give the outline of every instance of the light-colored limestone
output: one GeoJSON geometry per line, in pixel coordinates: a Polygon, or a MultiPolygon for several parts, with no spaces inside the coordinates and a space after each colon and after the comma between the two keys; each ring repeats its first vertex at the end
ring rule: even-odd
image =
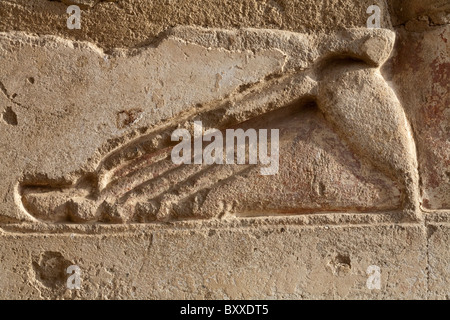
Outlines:
{"type": "Polygon", "coordinates": [[[20,30],[32,33],[60,35],[65,38],[90,41],[104,48],[129,47],[140,47],[158,39],[159,35],[174,26],[183,25],[229,29],[251,27],[269,29],[279,29],[305,33],[313,31],[318,32],[327,32],[357,27],[365,27],[367,16],[366,11],[369,6],[375,4],[382,8],[381,27],[386,28],[391,26],[388,8],[384,0],[332,0],[319,2],[315,0],[241,0],[237,3],[233,0],[167,0],[163,1],[131,0],[66,0],[62,1],[34,0],[2,0],[0,4],[0,31],[20,30]],[[63,18],[67,17],[66,10],[69,4],[78,3],[85,4],[82,16],[83,22],[83,30],[68,30],[63,18]]]}
{"type": "Polygon", "coordinates": [[[448,6],[444,1],[376,2],[382,9],[382,29],[364,29],[369,2],[348,0],[317,3],[309,0],[176,2],[63,0],[54,2],[9,0],[0,2],[0,176],[0,298],[73,299],[77,298],[302,299],[335,299],[448,298],[447,271],[450,260],[446,246],[450,219],[449,48],[448,6]],[[174,165],[170,158],[172,132],[178,128],[192,129],[193,120],[202,121],[205,128],[280,129],[280,161],[277,175],[262,176],[257,165],[174,165]],[[83,29],[69,31],[65,26],[65,10],[70,3],[82,6],[83,29]],[[81,268],[81,290],[67,289],[67,269],[72,264],[81,268]],[[381,269],[381,289],[367,287],[369,265],[381,269]]]}
{"type": "Polygon", "coordinates": [[[6,265],[0,278],[1,298],[27,297],[31,298],[148,299],[310,299],[336,298],[385,299],[400,297],[415,299],[425,298],[427,281],[424,229],[416,226],[305,227],[278,225],[255,227],[251,220],[244,225],[232,226],[226,223],[204,228],[192,227],[159,228],[152,230],[148,228],[118,234],[88,235],[72,234],[41,235],[8,234],[1,237],[4,244],[2,264],[6,265]],[[72,263],[81,267],[82,290],[67,290],[65,268],[72,263]],[[378,265],[381,269],[381,289],[369,290],[366,285],[368,277],[366,270],[371,265],[378,265]]]}
{"type": "MultiPolygon", "coordinates": [[[[274,31],[244,30],[237,32],[191,28],[177,28],[156,46],[132,51],[117,50],[108,55],[101,50],[88,44],[47,37],[40,39],[19,33],[3,34],[4,75],[1,80],[5,107],[16,113],[17,123],[3,127],[15,150],[25,150],[28,143],[37,146],[21,165],[21,160],[15,162],[16,173],[11,174],[8,161],[3,162],[4,184],[15,187],[8,200],[22,212],[8,217],[58,221],[88,222],[93,221],[117,222],[182,219],[193,217],[213,217],[232,214],[248,215],[265,211],[269,214],[279,212],[295,214],[304,211],[342,211],[353,206],[369,210],[395,209],[398,202],[409,218],[419,219],[417,166],[414,141],[401,105],[377,69],[388,57],[393,45],[393,33],[386,30],[350,30],[333,34],[306,35],[274,31]],[[282,172],[276,177],[255,178],[250,168],[231,166],[183,166],[177,169],[164,150],[172,146],[166,139],[176,127],[188,127],[193,118],[200,119],[209,127],[224,129],[246,121],[245,127],[302,127],[300,115],[295,122],[286,113],[303,114],[306,103],[304,99],[315,102],[325,118],[351,150],[346,152],[360,158],[365,164],[374,166],[399,185],[402,195],[400,201],[383,192],[383,184],[372,182],[361,196],[354,194],[345,201],[341,189],[332,190],[326,181],[319,181],[319,196],[324,198],[326,190],[331,195],[327,202],[318,199],[308,202],[294,195],[299,192],[310,194],[315,182],[294,188],[289,199],[283,185],[304,177],[283,174],[297,161],[290,151],[289,136],[282,134],[282,172]],[[54,117],[45,117],[39,125],[35,117],[51,104],[50,113],[56,113],[54,117]],[[245,192],[243,199],[236,201],[236,191],[245,192]],[[44,64],[48,55],[54,56],[51,64],[44,64]],[[26,55],[35,57],[23,66],[26,55]],[[17,73],[19,63],[24,67],[22,73],[17,73]],[[57,109],[68,111],[66,115],[58,114],[57,109]],[[243,176],[252,176],[248,184],[243,176]],[[225,179],[226,183],[217,183],[217,179],[225,179]],[[42,154],[49,149],[58,152],[42,154]],[[78,83],[72,91],[71,83],[78,83]],[[71,124],[69,129],[62,122],[71,124]]],[[[315,160],[325,161],[331,172],[336,171],[336,155],[324,156],[319,153],[315,160]]],[[[294,140],[296,132],[290,128],[294,140]]]]}

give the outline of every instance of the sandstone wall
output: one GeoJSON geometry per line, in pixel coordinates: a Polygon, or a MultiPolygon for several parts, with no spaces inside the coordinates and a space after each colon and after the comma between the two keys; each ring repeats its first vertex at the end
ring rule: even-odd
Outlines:
{"type": "Polygon", "coordinates": [[[287,0],[198,1],[96,0],[1,0],[0,5],[0,176],[0,299],[322,299],[445,299],[449,297],[450,177],[450,3],[446,0],[425,1],[287,0]],[[198,133],[195,123],[226,139],[226,129],[256,130],[261,161],[262,134],[271,133],[265,148],[279,153],[270,171],[267,163],[235,163],[206,163],[194,153],[187,164],[174,163],[174,132],[198,133]],[[69,29],[67,8],[73,4],[81,9],[80,29],[69,29]],[[369,6],[380,8],[379,28],[368,28],[369,6]],[[80,270],[80,289],[68,286],[70,265],[80,270]]]}

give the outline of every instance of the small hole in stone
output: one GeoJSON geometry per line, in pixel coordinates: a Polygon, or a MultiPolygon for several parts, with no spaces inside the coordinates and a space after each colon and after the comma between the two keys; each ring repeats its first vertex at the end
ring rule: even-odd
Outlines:
{"type": "Polygon", "coordinates": [[[210,237],[215,235],[216,233],[216,231],[214,230],[210,230],[208,234],[209,237],[210,235],[210,237]]]}
{"type": "Polygon", "coordinates": [[[17,94],[15,92],[14,95],[13,93],[11,97],[14,99],[16,96],[17,98],[17,94]]]}
{"type": "Polygon", "coordinates": [[[16,126],[18,123],[17,116],[15,112],[13,111],[11,107],[7,107],[3,114],[3,118],[4,120],[7,124],[16,126]]]}
{"type": "Polygon", "coordinates": [[[337,262],[337,263],[341,264],[345,264],[346,265],[351,266],[351,261],[350,256],[346,255],[344,255],[338,254],[335,259],[337,262]]]}
{"type": "Polygon", "coordinates": [[[28,80],[29,83],[34,84],[35,83],[35,79],[33,77],[29,77],[28,80]]]}
{"type": "Polygon", "coordinates": [[[53,289],[64,289],[66,284],[67,274],[67,269],[72,263],[64,258],[61,253],[58,252],[46,251],[38,257],[33,257],[32,264],[34,271],[36,280],[40,281],[45,287],[53,289]]]}

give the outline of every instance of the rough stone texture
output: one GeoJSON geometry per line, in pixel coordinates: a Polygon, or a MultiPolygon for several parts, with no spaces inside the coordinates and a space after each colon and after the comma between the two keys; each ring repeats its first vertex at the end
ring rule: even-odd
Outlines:
{"type": "Polygon", "coordinates": [[[427,260],[424,230],[418,226],[306,227],[292,225],[265,226],[258,223],[257,229],[250,220],[248,224],[236,226],[225,224],[207,227],[189,226],[166,229],[135,229],[118,235],[105,232],[103,236],[73,234],[55,235],[27,235],[13,234],[3,235],[2,264],[11,268],[3,272],[0,281],[2,288],[0,298],[28,297],[37,299],[44,298],[81,298],[110,299],[130,298],[143,299],[245,299],[304,299],[337,298],[390,299],[399,297],[417,299],[426,297],[427,274],[424,272],[427,260]],[[65,284],[65,267],[71,264],[78,264],[82,271],[83,290],[67,290],[65,284]],[[382,290],[369,290],[366,286],[367,276],[366,271],[369,265],[377,265],[381,267],[382,290]]]}
{"type": "Polygon", "coordinates": [[[0,266],[0,298],[72,299],[76,298],[287,299],[335,299],[448,298],[450,198],[450,48],[449,1],[315,1],[305,0],[249,1],[108,1],[80,0],[46,1],[9,0],[0,2],[0,128],[2,157],[0,163],[0,266]],[[175,129],[185,128],[192,132],[192,121],[202,121],[204,128],[280,129],[280,154],[278,175],[260,175],[263,165],[174,165],[169,156],[176,143],[169,138],[175,129]],[[82,8],[82,30],[68,30],[66,7],[75,3],[82,8]],[[381,29],[365,29],[367,6],[374,4],[381,6],[381,29]],[[67,267],[74,264],[81,268],[82,289],[66,289],[67,267]],[[369,289],[367,267],[376,265],[381,271],[381,289],[369,289]]]}
{"type": "Polygon", "coordinates": [[[397,55],[394,60],[393,75],[392,81],[398,89],[398,93],[415,129],[415,136],[421,172],[423,205],[425,210],[450,209],[450,109],[450,29],[447,25],[433,27],[420,33],[407,31],[402,27],[398,32],[399,37],[397,55]]]}
{"type": "Polygon", "coordinates": [[[19,30],[42,34],[53,34],[79,40],[87,40],[106,48],[141,46],[153,41],[161,32],[178,25],[193,25],[203,27],[230,28],[251,27],[288,30],[300,32],[325,31],[365,26],[367,17],[366,10],[369,5],[378,4],[382,9],[382,27],[390,26],[390,18],[384,1],[360,0],[333,0],[318,2],[314,0],[244,0],[240,1],[226,0],[203,1],[199,0],[170,0],[158,1],[136,0],[132,1],[126,0],[105,1],[99,0],[72,0],[56,1],[38,0],[34,1],[24,0],[2,0],[0,4],[0,31],[19,30]],[[66,26],[66,10],[69,4],[84,4],[85,9],[83,17],[84,25],[83,30],[68,30],[66,26]]]}
{"type": "Polygon", "coordinates": [[[17,191],[26,210],[37,218],[58,221],[69,215],[69,220],[86,220],[101,219],[102,202],[117,198],[127,197],[126,204],[117,205],[121,211],[134,212],[141,193],[146,197],[163,192],[158,211],[163,211],[166,202],[177,202],[175,212],[159,212],[159,216],[214,216],[231,212],[216,207],[231,207],[234,214],[258,214],[263,210],[296,214],[302,211],[388,210],[398,208],[403,200],[395,182],[403,189],[406,185],[402,175],[415,171],[415,152],[408,127],[398,130],[406,121],[400,105],[376,69],[357,64],[349,75],[367,83],[367,89],[339,84],[350,79],[334,79],[331,72],[338,76],[350,71],[332,70],[329,59],[348,51],[373,64],[384,62],[392,47],[393,34],[389,32],[356,30],[332,35],[307,36],[250,30],[241,33],[227,32],[226,37],[235,39],[233,51],[223,51],[221,42],[214,50],[215,39],[223,37],[221,33],[187,28],[174,30],[173,34],[156,46],[134,52],[118,51],[106,56],[99,48],[49,37],[37,38],[18,33],[4,34],[2,49],[6,54],[2,80],[4,104],[17,116],[17,123],[2,127],[8,143],[15,146],[14,152],[10,152],[2,168],[4,189],[10,188],[9,196],[4,197],[5,218],[27,219],[17,201],[17,191]],[[203,121],[205,126],[223,127],[247,121],[243,128],[281,128],[281,170],[277,176],[260,177],[258,170],[223,166],[208,168],[193,166],[179,168],[171,175],[174,166],[156,151],[171,146],[165,140],[171,126],[188,126],[193,115],[203,121]],[[186,213],[191,197],[202,196],[204,188],[212,188],[198,210],[186,213]],[[154,185],[165,185],[158,176],[168,174],[167,180],[187,190],[175,196],[169,185],[155,190],[154,185]],[[317,105],[324,116],[296,100],[317,95],[317,105]],[[379,104],[352,105],[352,97],[357,90],[363,100],[380,99],[379,104]],[[369,146],[363,141],[351,138],[363,132],[370,133],[375,141],[369,146]],[[22,159],[17,150],[28,150],[31,144],[35,152],[22,159]],[[205,180],[192,188],[182,186],[203,176],[205,180]],[[80,203],[80,197],[99,194],[94,201],[87,200],[80,203]],[[83,208],[67,208],[67,201],[79,203],[83,208]],[[372,117],[370,125],[365,125],[359,115],[372,117]],[[117,148],[117,144],[126,142],[125,135],[132,136],[127,146],[117,148]],[[216,185],[216,178],[231,179],[227,184],[216,185]],[[207,37],[213,38],[206,45],[194,44],[207,37]],[[60,192],[63,184],[74,184],[67,192],[60,192]],[[328,167],[327,174],[318,174],[318,167],[328,167]],[[39,63],[50,55],[54,56],[50,63],[39,63]],[[298,167],[298,173],[289,174],[292,166],[298,167]],[[153,160],[149,169],[145,169],[150,155],[153,160]],[[373,42],[381,51],[370,51],[373,42]],[[241,191],[246,190],[240,201],[235,201],[241,191]],[[340,93],[338,97],[332,96],[338,85],[340,93]],[[333,186],[335,180],[341,180],[341,187],[333,186]],[[394,182],[382,173],[395,176],[394,182]],[[350,114],[354,116],[348,121],[342,118],[350,114]],[[391,144],[383,144],[388,134],[391,144]],[[14,171],[7,165],[13,161],[15,165],[14,171]],[[152,188],[141,189],[144,182],[152,188]],[[302,143],[292,142],[310,137],[302,143]],[[36,59],[26,60],[30,54],[36,59]],[[359,155],[364,159],[350,159],[359,155]],[[286,45],[282,36],[289,38],[286,45]],[[379,91],[386,97],[377,97],[379,91]],[[332,126],[339,128],[334,134],[332,126]]]}
{"type": "Polygon", "coordinates": [[[449,227],[448,223],[438,223],[440,224],[430,223],[429,228],[428,252],[429,270],[428,268],[429,276],[429,289],[430,297],[434,299],[449,299],[450,295],[449,288],[449,276],[450,268],[448,262],[450,258],[449,250],[447,245],[449,238],[449,227]]]}

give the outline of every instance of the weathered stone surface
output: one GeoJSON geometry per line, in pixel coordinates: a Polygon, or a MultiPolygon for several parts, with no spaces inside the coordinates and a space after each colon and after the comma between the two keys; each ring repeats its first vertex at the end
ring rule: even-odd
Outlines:
{"type": "Polygon", "coordinates": [[[1,290],[0,298],[65,298],[118,299],[122,298],[149,299],[309,299],[332,298],[382,299],[399,297],[415,299],[425,298],[427,282],[426,265],[426,238],[421,226],[302,227],[291,225],[265,226],[250,220],[244,224],[240,222],[233,226],[230,222],[213,227],[189,225],[174,228],[135,229],[128,232],[111,234],[112,229],[102,235],[58,234],[49,236],[17,234],[3,235],[1,290]],[[65,267],[69,264],[76,264],[81,268],[82,290],[68,290],[65,285],[65,267]],[[371,264],[381,268],[381,289],[369,290],[366,285],[368,277],[366,271],[371,264]]]}
{"type": "MultiPolygon", "coordinates": [[[[335,299],[448,298],[448,226],[450,222],[449,1],[324,1],[296,0],[256,1],[116,1],[84,0],[40,1],[9,0],[0,2],[0,203],[0,298],[73,299],[81,298],[224,299],[335,299]],[[173,137],[178,130],[194,137],[208,129],[207,140],[226,138],[227,129],[239,129],[271,132],[270,138],[250,144],[243,164],[205,164],[205,154],[188,154],[188,161],[196,164],[176,163],[172,156],[180,145],[173,137]],[[250,164],[251,150],[276,152],[275,174],[266,163],[250,164]],[[66,25],[68,5],[79,5],[82,10],[81,30],[69,30],[66,25]],[[366,29],[367,8],[375,3],[381,10],[381,29],[366,29]],[[67,268],[75,266],[81,270],[81,289],[67,287],[67,268]],[[369,286],[373,267],[381,273],[380,289],[369,286]]],[[[229,160],[227,152],[217,156],[215,160],[229,160]]],[[[232,150],[230,158],[239,160],[239,151],[232,150]]]]}
{"type": "Polygon", "coordinates": [[[443,223],[431,222],[428,227],[428,258],[429,264],[428,273],[429,293],[431,298],[436,299],[449,299],[449,274],[450,266],[449,267],[450,257],[448,245],[449,237],[449,227],[448,223],[443,223]]]}
{"type": "MultiPolygon", "coordinates": [[[[329,35],[319,34],[311,36],[292,33],[250,30],[240,32],[210,31],[181,27],[156,46],[133,51],[118,50],[109,55],[89,44],[48,37],[40,39],[19,33],[4,34],[1,42],[4,59],[2,82],[4,107],[15,114],[17,123],[3,126],[5,136],[10,137],[8,150],[14,150],[3,163],[4,188],[11,188],[4,204],[6,216],[17,220],[35,218],[50,221],[71,220],[77,222],[105,219],[103,215],[119,215],[111,221],[135,221],[135,211],[149,210],[156,200],[156,219],[218,216],[226,214],[258,214],[262,211],[288,213],[355,210],[360,211],[393,210],[402,207],[401,192],[414,195],[417,184],[414,144],[405,119],[402,108],[376,69],[369,66],[382,64],[389,55],[393,42],[393,33],[381,30],[351,30],[329,35]],[[217,168],[182,167],[162,180],[158,177],[175,169],[160,151],[171,146],[165,141],[175,127],[188,127],[192,115],[203,121],[207,127],[237,126],[245,120],[244,128],[281,128],[281,172],[275,177],[259,177],[258,172],[221,166],[217,168]],[[361,63],[349,67],[355,72],[348,79],[337,79],[348,71],[329,67],[334,59],[340,59],[344,53],[361,59],[361,63]],[[312,113],[300,99],[314,99],[325,118],[316,111],[312,113]],[[345,170],[340,163],[348,163],[352,156],[358,158],[345,176],[337,175],[345,170]],[[328,175],[319,176],[314,164],[327,168],[328,175]],[[225,37],[233,40],[233,48],[225,47],[220,41],[225,37]],[[305,140],[304,146],[290,143],[309,136],[317,140],[305,140]],[[365,104],[353,104],[352,96],[357,93],[365,104]],[[345,181],[346,187],[334,188],[334,179],[345,181]],[[370,144],[358,134],[369,133],[373,140],[370,144]],[[341,137],[344,141],[338,150],[331,152],[341,137]],[[306,133],[318,125],[323,128],[316,133],[306,133]],[[313,158],[298,158],[292,150],[313,158]],[[358,114],[372,119],[365,125],[358,114]],[[18,192],[24,207],[17,207],[18,192]],[[216,183],[216,179],[227,179],[225,185],[216,183]],[[27,158],[16,159],[26,149],[27,158]],[[73,188],[63,191],[62,186],[72,184],[73,188]],[[410,175],[411,185],[402,177],[410,175]],[[16,173],[9,168],[14,160],[16,173]],[[293,165],[298,173],[289,174],[293,165]],[[340,89],[339,98],[331,94],[340,89]],[[35,58],[24,63],[30,54],[35,58]],[[367,89],[361,89],[361,83],[366,83],[367,89]],[[149,156],[156,159],[147,164],[149,156]],[[32,216],[24,216],[23,209],[32,216]],[[332,133],[334,126],[339,134],[332,133]],[[392,182],[386,175],[395,177],[392,182]]],[[[414,197],[409,195],[404,204],[414,211],[414,197]]],[[[144,221],[155,218],[140,215],[144,221]]]]}
{"type": "MultiPolygon", "coordinates": [[[[450,209],[450,85],[450,25],[435,26],[427,23],[422,33],[408,31],[408,28],[401,27],[397,33],[399,37],[396,50],[396,55],[393,61],[392,82],[415,130],[415,134],[422,185],[422,204],[425,210],[450,209]]],[[[448,7],[438,12],[449,14],[448,7]]],[[[427,10],[437,10],[431,4],[427,10]]]]}
{"type": "Polygon", "coordinates": [[[450,5],[447,0],[428,0],[430,1],[414,0],[407,1],[399,0],[389,1],[389,5],[393,13],[392,22],[394,26],[404,25],[407,30],[412,31],[424,31],[430,28],[430,27],[444,25],[449,23],[450,5]]]}
{"type": "Polygon", "coordinates": [[[129,0],[102,1],[96,0],[71,0],[57,1],[37,0],[31,2],[27,0],[5,0],[0,2],[0,31],[18,30],[34,33],[60,35],[71,39],[91,41],[104,48],[139,46],[155,40],[159,34],[174,26],[183,25],[229,29],[247,27],[281,29],[300,32],[325,31],[355,27],[365,27],[367,18],[366,10],[370,5],[377,4],[382,10],[381,27],[390,27],[390,20],[386,4],[384,0],[354,0],[318,2],[314,0],[256,0],[230,1],[214,0],[210,1],[190,0],[169,0],[165,1],[129,0]],[[83,13],[83,30],[68,30],[66,26],[66,11],[68,4],[77,3],[85,4],[86,9],[83,13]]]}

